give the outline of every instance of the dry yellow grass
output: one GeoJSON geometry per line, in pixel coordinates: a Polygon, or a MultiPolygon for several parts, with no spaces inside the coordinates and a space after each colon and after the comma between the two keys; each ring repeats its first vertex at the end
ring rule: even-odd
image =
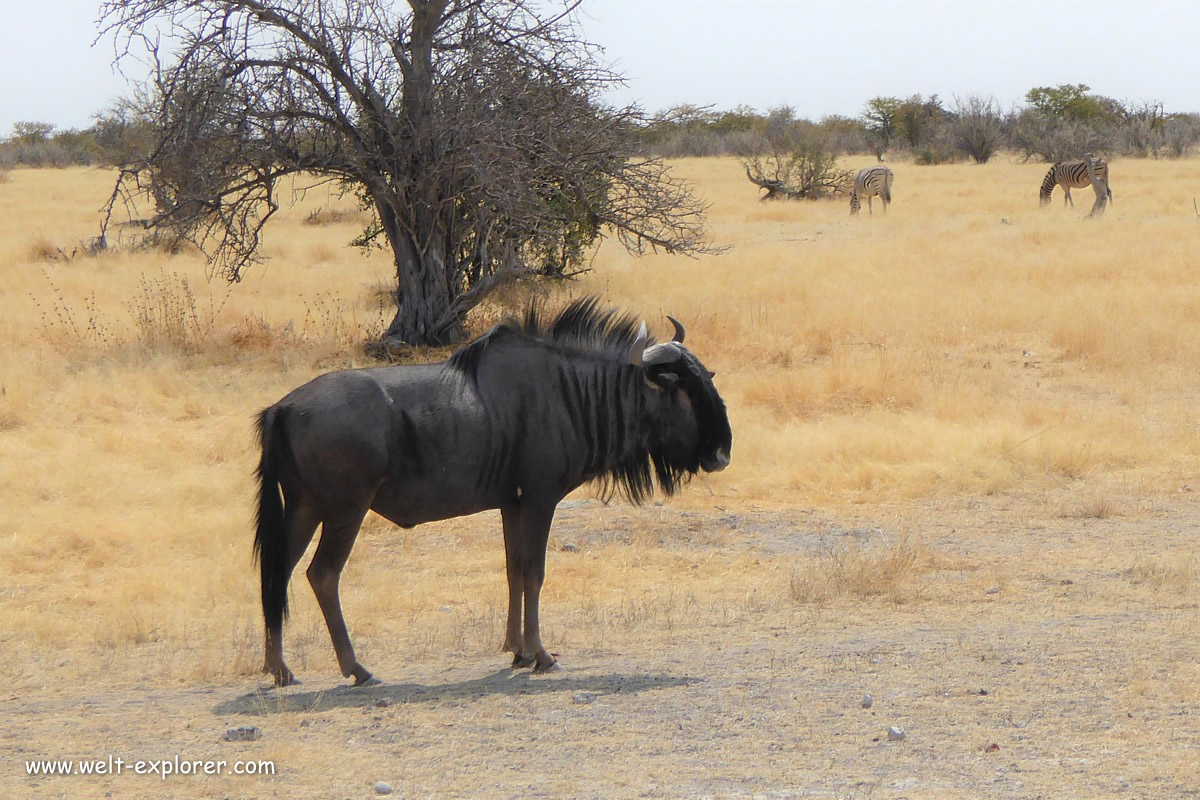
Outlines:
{"type": "MultiPolygon", "coordinates": [[[[734,796],[810,789],[832,796],[974,797],[1007,794],[1183,796],[1197,785],[1197,692],[1195,490],[1200,451],[1194,190],[1200,161],[1113,161],[1114,204],[1103,219],[1086,220],[1086,191],[1075,210],[1036,207],[1043,165],[917,166],[898,163],[890,213],[850,217],[846,203],[763,203],[731,159],[676,163],[710,203],[713,239],[731,251],[696,261],[659,254],[638,260],[605,244],[589,274],[549,298],[588,292],[645,315],[661,335],[677,315],[729,404],[735,439],[731,469],[696,481],[677,501],[636,511],[573,498],[553,532],[543,627],[569,672],[541,681],[497,675],[505,593],[498,519],[491,514],[403,531],[371,518],[343,579],[343,602],[363,661],[391,682],[374,695],[333,692],[338,672],[320,614],[301,576],[285,641],[291,665],[318,690],[250,696],[262,656],[255,576],[250,564],[254,412],[320,371],[362,363],[355,346],[385,323],[389,261],[345,248],[362,220],[351,203],[319,188],[268,228],[269,263],[232,289],[209,281],[199,255],[118,252],[62,259],[92,237],[112,176],[95,170],[12,171],[0,194],[0,598],[0,676],[7,691],[0,785],[7,796],[113,792],[113,796],[366,796],[377,777],[415,796],[734,796]],[[224,726],[249,716],[270,735],[245,749],[285,766],[277,780],[30,781],[20,758],[81,757],[124,749],[205,757],[224,726]],[[907,724],[917,747],[886,752],[870,739],[890,724],[907,724]],[[872,686],[880,717],[845,718],[872,686]],[[364,716],[379,695],[397,705],[364,716]]],[[[518,300],[508,297],[476,314],[480,331],[518,300]]]]}

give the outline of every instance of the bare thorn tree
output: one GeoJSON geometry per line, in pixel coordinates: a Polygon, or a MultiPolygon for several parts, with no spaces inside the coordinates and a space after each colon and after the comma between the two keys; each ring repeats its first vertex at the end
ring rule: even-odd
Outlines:
{"type": "Polygon", "coordinates": [[[168,229],[206,249],[217,272],[235,282],[261,257],[263,226],[276,211],[279,179],[299,173],[339,184],[358,195],[374,218],[357,243],[389,248],[395,262],[397,311],[385,338],[409,344],[445,344],[461,338],[463,316],[496,286],[520,274],[566,272],[598,237],[609,233],[636,252],[659,249],[686,254],[712,252],[704,239],[703,206],[686,187],[671,180],[664,163],[638,155],[636,133],[641,116],[636,108],[611,109],[598,102],[599,92],[620,78],[602,66],[576,26],[577,0],[549,4],[532,0],[341,0],[108,0],[101,9],[104,29],[117,35],[118,57],[144,50],[154,67],[154,142],[148,153],[123,165],[109,210],[149,195],[157,208],[149,226],[168,229]]]}
{"type": "Polygon", "coordinates": [[[838,166],[838,158],[821,133],[804,128],[809,124],[795,121],[791,107],[770,110],[765,132],[754,140],[738,155],[750,181],[767,192],[760,199],[818,199],[846,192],[852,182],[852,174],[838,166]]]}
{"type": "Polygon", "coordinates": [[[1004,139],[1004,122],[997,103],[993,98],[982,98],[974,95],[963,99],[955,98],[954,119],[951,125],[951,134],[956,149],[979,164],[985,164],[998,151],[1004,139]]]}

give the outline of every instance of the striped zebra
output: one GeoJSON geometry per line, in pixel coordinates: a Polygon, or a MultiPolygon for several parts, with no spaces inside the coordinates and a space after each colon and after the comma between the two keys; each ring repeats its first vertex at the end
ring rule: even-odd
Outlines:
{"type": "Polygon", "coordinates": [[[894,177],[892,171],[887,167],[877,165],[862,169],[857,174],[854,180],[854,185],[851,195],[851,215],[857,214],[861,207],[861,199],[866,198],[868,202],[869,212],[873,214],[872,197],[878,195],[881,199],[885,214],[891,199],[891,189],[894,177]]]}
{"type": "MultiPolygon", "coordinates": [[[[1057,186],[1062,186],[1065,192],[1064,207],[1069,203],[1074,208],[1074,204],[1071,194],[1071,188],[1083,188],[1092,186],[1086,158],[1056,163],[1050,169],[1043,180],[1040,191],[1040,205],[1044,207],[1050,203],[1053,190],[1057,186]]],[[[1097,179],[1103,187],[1109,201],[1112,201],[1112,192],[1108,185],[1108,164],[1102,159],[1094,157],[1095,173],[1097,179]]]]}

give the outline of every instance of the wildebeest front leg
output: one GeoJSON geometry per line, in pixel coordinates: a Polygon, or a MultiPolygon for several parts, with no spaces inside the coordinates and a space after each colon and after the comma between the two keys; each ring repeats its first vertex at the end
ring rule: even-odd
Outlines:
{"type": "Polygon", "coordinates": [[[540,638],[539,609],[540,592],[544,581],[547,540],[555,509],[554,504],[547,507],[523,507],[519,527],[520,565],[524,594],[524,624],[522,660],[528,662],[531,658],[536,672],[548,671],[556,667],[556,659],[545,649],[540,638]]]}
{"type": "Polygon", "coordinates": [[[320,542],[307,572],[308,577],[326,621],[342,673],[346,677],[353,677],[355,686],[374,681],[369,671],[357,662],[340,607],[339,588],[340,573],[348,559],[366,511],[362,509],[325,520],[320,542]]]}

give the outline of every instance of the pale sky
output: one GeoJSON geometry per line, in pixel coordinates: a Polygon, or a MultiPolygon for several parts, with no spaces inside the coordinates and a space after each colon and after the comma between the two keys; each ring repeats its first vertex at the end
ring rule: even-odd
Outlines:
{"type": "MultiPolygon", "coordinates": [[[[610,96],[614,104],[636,102],[651,112],[684,102],[726,110],[742,103],[760,110],[790,104],[803,117],[815,119],[828,114],[858,115],[869,98],[882,95],[938,94],[949,103],[956,94],[994,96],[1005,109],[1020,102],[1030,87],[1085,82],[1097,93],[1123,100],[1163,102],[1167,111],[1200,112],[1200,3],[1190,0],[1002,0],[997,2],[922,0],[812,0],[585,0],[582,20],[587,37],[606,49],[606,59],[627,78],[628,86],[610,96]]],[[[8,136],[15,121],[51,122],[60,128],[89,126],[92,115],[129,90],[123,78],[113,71],[111,42],[94,43],[99,0],[23,0],[6,3],[0,48],[0,137],[8,136]]]]}

